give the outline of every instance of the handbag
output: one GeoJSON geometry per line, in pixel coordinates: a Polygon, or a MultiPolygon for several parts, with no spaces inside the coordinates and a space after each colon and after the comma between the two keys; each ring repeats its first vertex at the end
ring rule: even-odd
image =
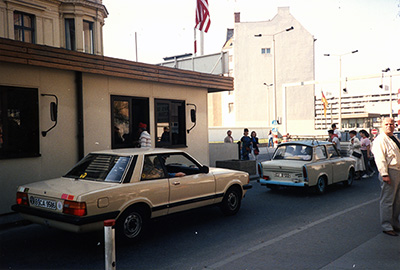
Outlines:
{"type": "Polygon", "coordinates": [[[353,151],[352,153],[352,157],[353,156],[357,158],[361,158],[362,154],[358,153],[353,151]]]}

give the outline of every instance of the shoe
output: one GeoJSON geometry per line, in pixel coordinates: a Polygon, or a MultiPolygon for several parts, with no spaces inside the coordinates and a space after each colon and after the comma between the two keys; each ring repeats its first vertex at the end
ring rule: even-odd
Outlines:
{"type": "Polygon", "coordinates": [[[365,178],[363,179],[368,178],[371,177],[367,174],[363,175],[362,178],[365,178]]]}
{"type": "Polygon", "coordinates": [[[383,233],[384,233],[391,236],[398,236],[398,235],[394,230],[391,230],[387,231],[383,231],[383,233]]]}

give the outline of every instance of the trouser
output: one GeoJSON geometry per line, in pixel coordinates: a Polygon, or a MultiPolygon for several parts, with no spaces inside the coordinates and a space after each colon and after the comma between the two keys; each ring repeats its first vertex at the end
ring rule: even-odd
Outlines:
{"type": "Polygon", "coordinates": [[[400,214],[400,170],[389,169],[388,171],[391,181],[390,185],[383,181],[381,175],[379,175],[380,185],[381,183],[380,206],[380,217],[382,229],[385,231],[393,230],[393,226],[394,227],[400,228],[400,220],[399,222],[400,214]]]}
{"type": "Polygon", "coordinates": [[[368,155],[368,151],[366,150],[361,150],[361,151],[363,155],[365,167],[365,174],[369,174],[373,172],[373,170],[370,165],[368,155]]]}

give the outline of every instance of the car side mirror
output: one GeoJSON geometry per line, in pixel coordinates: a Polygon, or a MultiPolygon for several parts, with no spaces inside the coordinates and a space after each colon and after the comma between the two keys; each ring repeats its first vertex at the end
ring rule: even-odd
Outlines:
{"type": "Polygon", "coordinates": [[[201,167],[201,172],[205,174],[209,173],[209,167],[204,165],[204,166],[201,167]]]}

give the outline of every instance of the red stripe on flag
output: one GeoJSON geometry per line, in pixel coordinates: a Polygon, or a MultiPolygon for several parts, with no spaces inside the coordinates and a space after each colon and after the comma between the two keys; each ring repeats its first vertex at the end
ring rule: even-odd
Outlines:
{"type": "Polygon", "coordinates": [[[196,23],[195,28],[199,29],[201,31],[205,31],[203,32],[207,33],[211,23],[209,11],[208,6],[208,0],[197,0],[196,15],[196,23]]]}

